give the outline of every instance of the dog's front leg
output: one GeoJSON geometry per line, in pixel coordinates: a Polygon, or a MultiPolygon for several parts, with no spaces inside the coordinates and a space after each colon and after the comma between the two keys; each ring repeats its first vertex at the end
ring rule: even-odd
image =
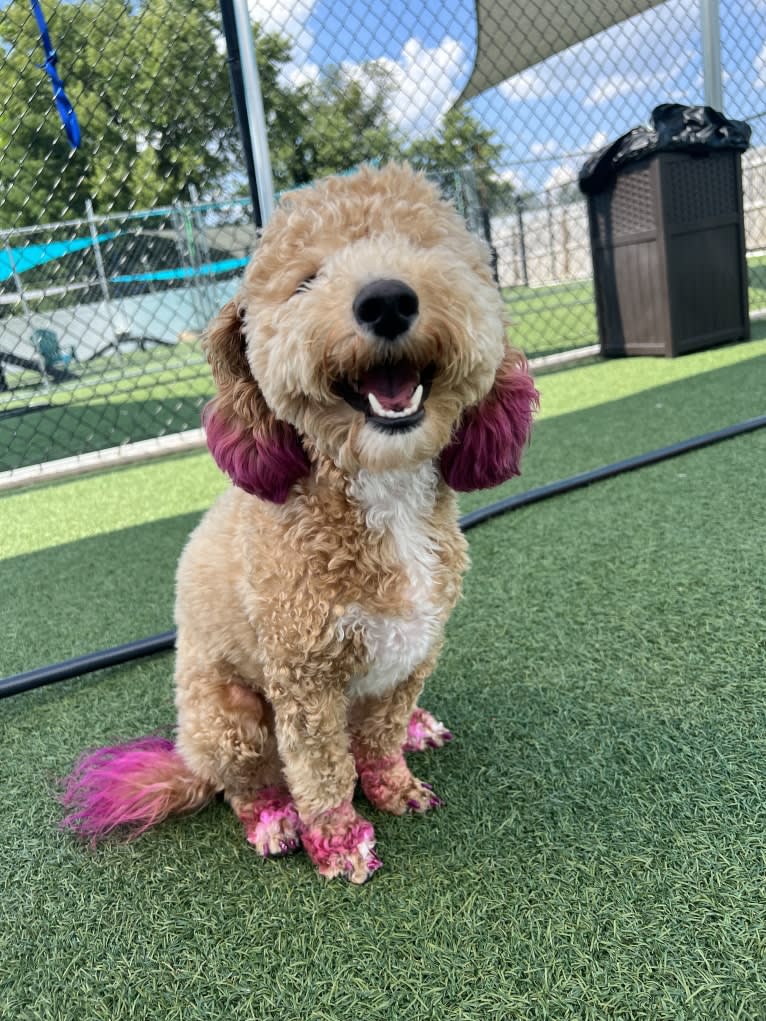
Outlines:
{"type": "Polygon", "coordinates": [[[350,716],[353,752],[357,771],[365,796],[377,809],[401,816],[409,811],[422,813],[443,804],[428,784],[417,779],[406,764],[402,751],[407,736],[409,723],[424,681],[435,665],[436,657],[436,652],[404,682],[381,696],[369,696],[359,699],[352,705],[350,716]]]}
{"type": "Polygon", "coordinates": [[[300,834],[304,848],[324,877],[344,876],[354,883],[363,883],[381,864],[374,853],[375,837],[372,825],[357,814],[351,804],[356,781],[356,770],[349,746],[346,699],[342,690],[317,686],[314,678],[305,684],[290,685],[289,697],[278,693],[272,695],[278,747],[288,785],[300,818],[300,834]]]}

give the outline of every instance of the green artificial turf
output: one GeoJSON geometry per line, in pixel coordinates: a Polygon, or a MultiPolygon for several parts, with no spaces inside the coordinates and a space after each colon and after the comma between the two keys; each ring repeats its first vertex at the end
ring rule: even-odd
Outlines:
{"type": "MultiPolygon", "coordinates": [[[[455,729],[455,743],[411,760],[448,803],[428,817],[394,819],[358,803],[375,825],[384,869],[362,889],[320,881],[303,855],[264,864],[244,842],[234,815],[218,803],[193,818],[171,821],[133,844],[84,850],[56,831],[55,781],[83,749],[172,726],[171,656],[158,657],[0,701],[0,1016],[27,1021],[140,1018],[305,1021],[460,1019],[758,1019],[766,1016],[766,933],[763,916],[766,749],[764,517],[766,430],[495,519],[469,534],[473,564],[441,661],[422,701],[455,729]]],[[[0,497],[1,674],[170,627],[173,567],[188,530],[224,483],[206,456],[194,455],[0,497]]],[[[463,501],[466,507],[763,412],[766,339],[672,361],[639,359],[595,364],[540,377],[543,406],[522,480],[463,501]]]]}

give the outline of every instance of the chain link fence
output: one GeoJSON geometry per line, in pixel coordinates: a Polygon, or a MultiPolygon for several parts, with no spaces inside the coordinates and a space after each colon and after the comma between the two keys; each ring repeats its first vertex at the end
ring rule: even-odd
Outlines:
{"type": "MultiPolygon", "coordinates": [[[[212,383],[199,346],[202,327],[232,292],[256,241],[243,156],[231,96],[218,0],[42,0],[61,74],[83,130],[80,149],[71,149],[55,112],[36,25],[28,0],[9,0],[0,21],[3,56],[0,95],[0,472],[197,428],[212,383]]],[[[593,344],[597,339],[586,209],[576,185],[577,170],[593,151],[646,119],[656,104],[702,102],[703,60],[698,1],[585,3],[562,9],[542,2],[519,5],[467,0],[409,5],[400,0],[258,0],[250,3],[276,191],[372,160],[406,158],[433,175],[495,251],[498,280],[508,303],[516,342],[533,357],[593,344]],[[479,67],[482,53],[516,55],[524,66],[507,77],[501,65],[479,67]]],[[[766,7],[758,0],[720,0],[721,59],[725,115],[750,122],[754,134],[743,167],[751,310],[766,308],[766,7]]]]}

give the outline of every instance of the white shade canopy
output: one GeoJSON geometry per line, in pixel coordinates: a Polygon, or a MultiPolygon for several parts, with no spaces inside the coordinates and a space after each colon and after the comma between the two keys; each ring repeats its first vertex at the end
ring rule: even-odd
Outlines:
{"type": "Polygon", "coordinates": [[[473,69],[459,101],[474,97],[553,55],[628,18],[658,5],[663,0],[573,0],[567,3],[554,0],[474,0],[478,27],[477,50],[473,69]]]}

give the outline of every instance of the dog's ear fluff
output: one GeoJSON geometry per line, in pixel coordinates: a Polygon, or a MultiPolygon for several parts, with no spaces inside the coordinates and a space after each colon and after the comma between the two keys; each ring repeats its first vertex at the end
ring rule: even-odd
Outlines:
{"type": "Polygon", "coordinates": [[[204,345],[218,391],[217,396],[205,406],[202,417],[208,446],[217,464],[239,488],[262,499],[283,504],[294,482],[310,473],[310,464],[297,433],[291,425],[278,419],[268,407],[258,386],[251,373],[245,354],[245,342],[237,299],[226,304],[207,330],[204,345]]]}
{"type": "Polygon", "coordinates": [[[465,492],[493,487],[519,474],[521,456],[530,434],[533,414],[539,405],[539,396],[528,370],[526,360],[520,352],[508,348],[498,369],[492,389],[480,403],[466,411],[448,447],[442,452],[440,461],[442,474],[446,482],[452,489],[465,492]]]}

